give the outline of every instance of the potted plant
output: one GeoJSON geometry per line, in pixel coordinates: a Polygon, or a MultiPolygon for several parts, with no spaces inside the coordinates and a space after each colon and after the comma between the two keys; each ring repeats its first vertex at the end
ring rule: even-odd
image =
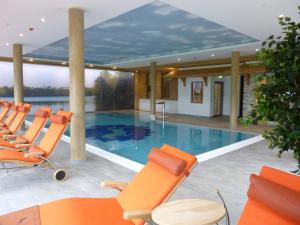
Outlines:
{"type": "MultiPolygon", "coordinates": [[[[258,58],[265,66],[267,72],[259,76],[259,80],[263,80],[266,82],[260,83],[258,82],[253,91],[257,101],[252,112],[248,118],[248,122],[254,122],[259,120],[274,121],[275,123],[274,127],[263,134],[264,138],[268,141],[271,149],[278,147],[279,151],[278,156],[280,157],[284,151],[292,150],[296,159],[298,160],[298,170],[292,171],[300,175],[300,23],[294,22],[288,17],[282,16],[278,18],[282,31],[282,36],[276,37],[272,35],[262,43],[262,48],[258,54],[258,58]]],[[[300,5],[298,8],[300,14],[300,5]]]]}

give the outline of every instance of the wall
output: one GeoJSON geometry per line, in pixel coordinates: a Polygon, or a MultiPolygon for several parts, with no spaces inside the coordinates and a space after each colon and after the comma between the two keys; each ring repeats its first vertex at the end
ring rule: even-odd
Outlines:
{"type": "Polygon", "coordinates": [[[211,79],[212,78],[208,77],[207,82],[207,86],[203,85],[204,88],[203,93],[203,102],[202,104],[196,103],[191,103],[191,82],[199,81],[203,81],[204,82],[202,78],[200,77],[188,77],[190,78],[186,78],[186,86],[183,85],[183,83],[181,79],[178,80],[178,113],[181,114],[185,114],[203,116],[211,116],[211,111],[210,107],[211,99],[211,79]]]}
{"type": "MultiPolygon", "coordinates": [[[[187,114],[191,115],[211,117],[213,116],[214,108],[214,84],[216,81],[220,81],[224,83],[223,98],[223,115],[228,116],[230,115],[230,106],[231,84],[231,76],[222,76],[221,78],[216,76],[217,77],[208,77],[207,82],[207,87],[204,83],[203,98],[203,104],[195,103],[191,103],[191,82],[198,81],[203,81],[202,77],[192,77],[186,78],[186,86],[183,85],[183,81],[180,79],[178,79],[178,100],[157,100],[157,102],[162,101],[166,101],[166,112],[169,113],[187,114]]],[[[150,109],[149,99],[140,99],[140,103],[139,105],[141,111],[149,111],[150,109]]],[[[251,91],[244,89],[244,111],[247,104],[248,106],[252,100],[250,95],[251,91]],[[248,98],[245,94],[250,96],[248,98]],[[250,92],[250,94],[246,93],[250,92]]],[[[157,105],[157,112],[161,112],[161,106],[157,105]]],[[[246,89],[250,86],[245,85],[246,89]]]]}
{"type": "Polygon", "coordinates": [[[252,109],[252,107],[255,103],[255,98],[252,91],[254,87],[256,82],[255,81],[255,76],[251,76],[250,79],[250,85],[247,81],[247,79],[244,79],[243,101],[243,116],[247,116],[247,115],[252,109]]]}

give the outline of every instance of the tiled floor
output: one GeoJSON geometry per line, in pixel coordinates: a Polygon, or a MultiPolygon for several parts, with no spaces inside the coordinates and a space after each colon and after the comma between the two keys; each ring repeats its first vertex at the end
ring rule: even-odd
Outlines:
{"type": "MultiPolygon", "coordinates": [[[[70,175],[69,179],[64,182],[54,182],[51,172],[35,168],[31,169],[0,179],[0,214],[2,214],[22,208],[51,201],[57,199],[69,197],[97,197],[101,198],[114,196],[117,194],[114,190],[104,189],[99,186],[101,180],[115,180],[128,181],[134,176],[134,172],[87,152],[87,160],[84,162],[71,163],[69,160],[69,144],[62,141],[58,144],[58,149],[52,157],[58,164],[64,167],[69,171],[70,175]]],[[[296,162],[290,153],[285,154],[281,159],[276,157],[276,151],[270,151],[267,146],[266,142],[263,141],[244,148],[221,156],[198,164],[194,169],[189,177],[175,193],[171,199],[192,198],[202,198],[214,200],[219,200],[215,192],[216,187],[220,190],[224,197],[230,212],[232,224],[236,224],[240,214],[246,201],[246,192],[249,184],[248,180],[251,173],[258,173],[260,169],[264,164],[285,170],[290,170],[295,168],[296,162]]],[[[0,176],[4,174],[0,172],[0,176]]]]}
{"type": "MultiPolygon", "coordinates": [[[[174,114],[166,114],[165,120],[167,121],[174,122],[184,123],[202,126],[210,127],[214,128],[229,129],[229,118],[228,116],[208,117],[194,116],[190,115],[174,114]]],[[[242,131],[258,133],[263,133],[266,129],[270,128],[270,126],[266,124],[254,125],[247,125],[239,124],[236,130],[238,131],[242,131]]],[[[162,117],[158,117],[159,120],[162,117]]],[[[159,112],[158,115],[160,115],[159,112]]]]}

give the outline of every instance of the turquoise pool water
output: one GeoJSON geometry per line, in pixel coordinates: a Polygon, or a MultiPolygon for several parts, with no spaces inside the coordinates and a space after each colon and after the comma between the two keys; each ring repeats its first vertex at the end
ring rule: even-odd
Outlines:
{"type": "MultiPolygon", "coordinates": [[[[102,149],[126,158],[144,164],[147,160],[147,155],[152,147],[159,147],[166,143],[179,148],[192,154],[197,155],[240,141],[256,136],[254,134],[235,132],[231,132],[226,130],[214,129],[203,127],[183,124],[158,121],[151,121],[149,118],[149,114],[143,113],[136,115],[128,113],[86,113],[86,129],[87,143],[93,145],[102,149]]],[[[67,130],[65,134],[69,135],[69,130],[67,130]]]]}

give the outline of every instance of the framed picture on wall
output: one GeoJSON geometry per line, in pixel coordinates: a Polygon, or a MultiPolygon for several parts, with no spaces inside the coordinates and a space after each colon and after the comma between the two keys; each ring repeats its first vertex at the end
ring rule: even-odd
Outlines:
{"type": "Polygon", "coordinates": [[[202,81],[198,81],[196,82],[191,82],[191,102],[194,103],[203,103],[203,83],[202,81]]]}

